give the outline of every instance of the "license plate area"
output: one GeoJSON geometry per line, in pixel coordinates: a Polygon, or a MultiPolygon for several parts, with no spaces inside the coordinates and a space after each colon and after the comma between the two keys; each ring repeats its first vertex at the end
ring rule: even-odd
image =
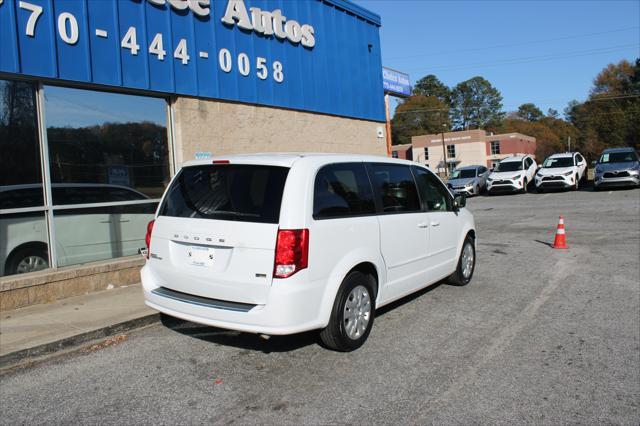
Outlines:
{"type": "Polygon", "coordinates": [[[214,249],[209,247],[203,246],[188,246],[186,254],[188,264],[193,266],[204,267],[208,267],[213,265],[215,257],[214,254],[214,249]]]}

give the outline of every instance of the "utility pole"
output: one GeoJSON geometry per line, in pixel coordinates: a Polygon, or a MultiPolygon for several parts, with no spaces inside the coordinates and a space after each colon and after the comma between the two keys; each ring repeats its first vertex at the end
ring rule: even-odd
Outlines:
{"type": "Polygon", "coordinates": [[[385,93],[384,102],[385,100],[386,128],[386,136],[387,156],[391,158],[392,146],[391,123],[390,116],[390,104],[389,95],[385,93]]]}
{"type": "Polygon", "coordinates": [[[568,152],[571,152],[571,138],[572,137],[568,136],[568,152]]]}
{"type": "Polygon", "coordinates": [[[442,132],[441,136],[442,136],[443,157],[443,162],[445,173],[445,177],[448,177],[447,156],[445,141],[444,134],[446,127],[446,123],[442,123],[442,132]]]}

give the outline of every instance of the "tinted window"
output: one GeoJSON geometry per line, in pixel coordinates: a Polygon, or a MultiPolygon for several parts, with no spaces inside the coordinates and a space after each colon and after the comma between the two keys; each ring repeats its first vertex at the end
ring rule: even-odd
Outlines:
{"type": "Polygon", "coordinates": [[[43,204],[43,195],[41,186],[37,185],[33,185],[25,188],[15,189],[11,186],[0,188],[0,209],[8,209],[21,208],[27,206],[38,206],[43,204]]]}
{"type": "Polygon", "coordinates": [[[421,198],[427,211],[447,211],[451,207],[449,191],[444,186],[432,173],[420,168],[414,168],[421,198]]]}
{"type": "Polygon", "coordinates": [[[633,162],[638,161],[638,157],[636,153],[632,151],[625,152],[617,152],[603,153],[598,162],[601,163],[610,163],[629,162],[633,162]]]}
{"type": "Polygon", "coordinates": [[[525,167],[528,168],[533,164],[533,160],[530,158],[526,158],[525,161],[525,167]]]}
{"type": "Polygon", "coordinates": [[[474,169],[465,169],[463,170],[454,170],[451,176],[451,179],[463,179],[472,178],[476,177],[476,170],[474,169]]]}
{"type": "Polygon", "coordinates": [[[320,169],[316,177],[314,187],[314,194],[313,217],[317,219],[336,217],[353,216],[375,213],[375,206],[371,189],[364,165],[360,163],[345,163],[325,166],[320,169]]]}
{"type": "Polygon", "coordinates": [[[575,158],[576,160],[576,166],[577,164],[578,163],[583,162],[584,159],[583,158],[580,154],[576,154],[575,158]]]}
{"type": "Polygon", "coordinates": [[[383,212],[408,212],[421,210],[416,186],[409,166],[384,164],[371,164],[372,179],[375,193],[381,202],[383,212]]]}
{"type": "Polygon", "coordinates": [[[573,159],[570,157],[557,157],[551,158],[546,159],[542,167],[545,168],[557,168],[570,167],[574,165],[573,159]]]}
{"type": "Polygon", "coordinates": [[[289,169],[283,167],[248,165],[206,165],[184,168],[172,183],[159,214],[165,216],[265,223],[278,223],[284,186],[289,169]]]}
{"type": "Polygon", "coordinates": [[[502,161],[496,166],[494,170],[497,172],[508,172],[522,170],[522,162],[520,161],[502,161]]]}

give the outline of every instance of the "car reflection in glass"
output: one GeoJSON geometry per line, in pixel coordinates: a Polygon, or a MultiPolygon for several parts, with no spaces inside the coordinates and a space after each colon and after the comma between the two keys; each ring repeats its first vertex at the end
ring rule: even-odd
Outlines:
{"type": "MultiPolygon", "coordinates": [[[[83,204],[126,202],[150,200],[147,196],[133,189],[123,186],[103,184],[52,184],[52,194],[55,205],[79,205],[78,207],[65,210],[55,210],[53,222],[58,266],[63,266],[137,254],[140,248],[144,246],[144,232],[148,221],[153,217],[157,203],[150,201],[146,203],[89,207],[82,207],[83,204]]],[[[0,215],[0,276],[38,271],[49,267],[48,236],[44,212],[29,212],[5,214],[0,215]]],[[[0,187],[0,210],[16,209],[25,207],[25,201],[31,206],[43,204],[41,184],[26,184],[0,187]]]]}

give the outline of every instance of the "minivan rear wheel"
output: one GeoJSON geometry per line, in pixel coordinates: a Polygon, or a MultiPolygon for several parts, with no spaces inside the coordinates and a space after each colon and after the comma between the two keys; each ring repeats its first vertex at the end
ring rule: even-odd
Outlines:
{"type": "Polygon", "coordinates": [[[359,271],[352,271],[346,276],[341,285],[333,305],[331,316],[327,327],[320,332],[320,338],[326,346],[334,350],[344,352],[352,351],[362,346],[368,337],[374,321],[375,311],[375,299],[373,289],[375,285],[374,278],[359,271]]]}
{"type": "Polygon", "coordinates": [[[453,274],[448,277],[448,282],[454,285],[463,286],[467,284],[471,281],[475,267],[475,261],[476,257],[474,241],[472,237],[468,235],[465,240],[458,262],[456,270],[453,274]]]}

